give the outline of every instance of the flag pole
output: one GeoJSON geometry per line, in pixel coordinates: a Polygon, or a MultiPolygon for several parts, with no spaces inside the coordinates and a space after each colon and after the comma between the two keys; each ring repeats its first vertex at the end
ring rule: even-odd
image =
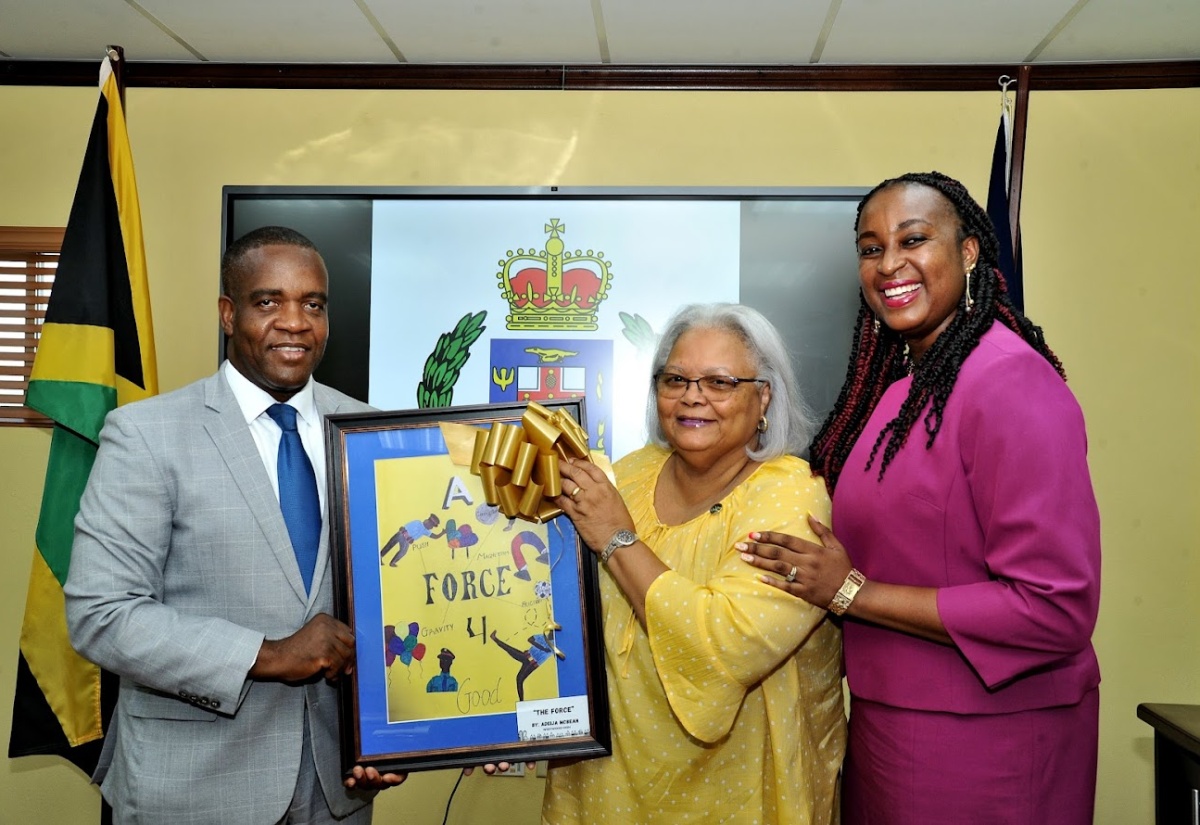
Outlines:
{"type": "Polygon", "coordinates": [[[126,102],[125,63],[125,53],[123,47],[118,45],[107,45],[106,52],[111,62],[112,71],[116,84],[122,108],[124,111],[126,102]]]}
{"type": "MultiPolygon", "coordinates": [[[[123,118],[127,118],[125,71],[125,49],[119,45],[107,45],[106,51],[109,58],[118,94],[123,118]]],[[[115,706],[117,689],[115,676],[101,670],[102,716],[106,730],[115,706]]],[[[114,818],[114,812],[110,804],[102,796],[99,825],[112,825],[114,818]]]]}
{"type": "Polygon", "coordinates": [[[1020,203],[1022,191],[1023,168],[1031,70],[1031,65],[1021,65],[1017,73],[1016,82],[1017,88],[1013,116],[1011,156],[1011,167],[1008,192],[1009,218],[1013,250],[1019,249],[1019,225],[1020,203]]]}

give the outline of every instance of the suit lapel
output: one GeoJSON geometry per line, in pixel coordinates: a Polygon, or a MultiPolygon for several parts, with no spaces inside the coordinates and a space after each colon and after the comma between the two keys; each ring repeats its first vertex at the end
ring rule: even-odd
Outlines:
{"type": "MultiPolygon", "coordinates": [[[[269,546],[298,598],[305,604],[309,602],[280,507],[255,443],[236,400],[219,371],[205,385],[205,401],[208,412],[205,427],[264,535],[269,546]]],[[[315,580],[312,593],[318,592],[315,580]]],[[[322,536],[322,548],[327,540],[322,536]]]]}

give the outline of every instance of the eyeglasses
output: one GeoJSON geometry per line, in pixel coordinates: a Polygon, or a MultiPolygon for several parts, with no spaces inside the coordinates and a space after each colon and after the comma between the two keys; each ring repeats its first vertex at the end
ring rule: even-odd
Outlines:
{"type": "Polygon", "coordinates": [[[754,378],[743,378],[720,375],[709,375],[691,379],[675,373],[661,372],[653,376],[655,387],[659,395],[669,398],[676,398],[684,395],[692,383],[696,384],[699,391],[707,397],[717,399],[730,396],[741,383],[766,383],[766,379],[754,378]]]}

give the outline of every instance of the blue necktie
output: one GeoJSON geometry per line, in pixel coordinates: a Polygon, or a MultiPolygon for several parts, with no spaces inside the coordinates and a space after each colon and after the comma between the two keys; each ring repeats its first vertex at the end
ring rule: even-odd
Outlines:
{"type": "Polygon", "coordinates": [[[280,505],[306,590],[310,591],[317,556],[322,524],[320,505],[314,470],[304,448],[297,428],[295,408],[284,404],[273,404],[266,412],[283,430],[278,453],[277,466],[280,505]]]}

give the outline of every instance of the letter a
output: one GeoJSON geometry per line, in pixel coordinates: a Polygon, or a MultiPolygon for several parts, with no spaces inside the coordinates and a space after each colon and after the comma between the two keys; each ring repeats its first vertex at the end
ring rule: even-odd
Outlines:
{"type": "Polygon", "coordinates": [[[458,476],[454,476],[450,479],[443,503],[443,510],[448,510],[452,501],[459,500],[468,505],[473,505],[473,500],[468,490],[462,480],[458,476]]]}

